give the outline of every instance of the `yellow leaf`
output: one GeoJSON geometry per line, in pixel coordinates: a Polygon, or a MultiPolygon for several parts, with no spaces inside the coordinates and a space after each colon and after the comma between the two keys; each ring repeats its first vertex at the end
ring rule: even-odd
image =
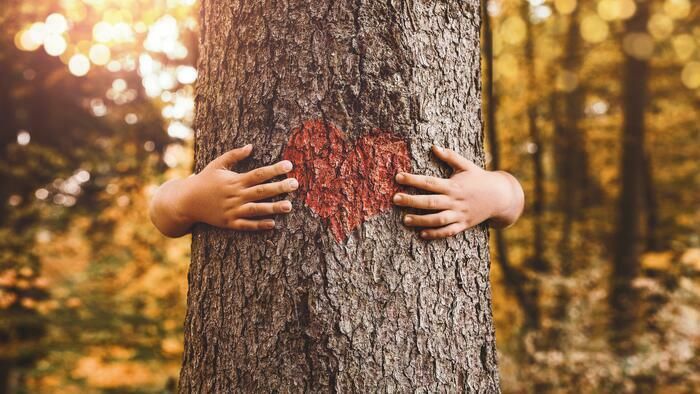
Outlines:
{"type": "Polygon", "coordinates": [[[643,255],[641,260],[643,268],[652,270],[663,271],[669,270],[672,266],[671,262],[672,258],[672,252],[668,251],[663,252],[650,252],[643,255]]]}

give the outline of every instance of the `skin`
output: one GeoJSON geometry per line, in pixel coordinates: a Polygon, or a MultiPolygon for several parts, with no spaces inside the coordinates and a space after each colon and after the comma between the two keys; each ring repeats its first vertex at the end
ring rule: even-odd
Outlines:
{"type": "Polygon", "coordinates": [[[524,195],[522,187],[512,175],[502,171],[487,171],[462,156],[451,150],[433,146],[433,151],[436,156],[451,166],[454,171],[450,179],[405,173],[396,174],[396,181],[401,184],[432,193],[431,194],[413,195],[402,193],[395,194],[393,198],[394,203],[399,206],[431,211],[423,215],[409,214],[405,215],[403,221],[406,226],[418,228],[420,236],[425,239],[437,239],[450,237],[487,220],[495,228],[503,228],[512,225],[521,216],[524,206],[524,195]]]}
{"type": "MultiPolygon", "coordinates": [[[[157,189],[149,207],[149,215],[155,226],[167,237],[179,237],[190,232],[194,223],[201,222],[218,227],[241,231],[258,231],[275,229],[275,220],[263,217],[292,212],[292,203],[287,200],[272,202],[257,202],[297,190],[298,180],[291,178],[276,182],[264,183],[275,177],[286,174],[292,170],[292,163],[286,160],[245,173],[238,173],[230,170],[235,164],[249,156],[252,151],[252,144],[225,153],[213,161],[202,171],[185,179],[177,179],[166,182],[157,189]]],[[[452,150],[433,146],[434,154],[453,168],[454,172],[449,179],[405,173],[396,174],[397,183],[432,193],[423,195],[396,194],[392,200],[399,206],[431,211],[423,215],[407,214],[403,220],[405,225],[418,228],[420,236],[425,239],[436,239],[450,237],[487,220],[494,227],[501,228],[510,226],[521,216],[524,205],[524,195],[521,185],[512,175],[502,171],[487,171],[452,150]]]]}
{"type": "Polygon", "coordinates": [[[261,217],[292,212],[292,203],[287,200],[272,202],[256,202],[297,190],[298,180],[291,178],[278,182],[264,183],[274,177],[285,174],[292,170],[292,162],[282,161],[269,166],[258,168],[246,173],[238,173],[230,170],[235,164],[249,156],[252,150],[252,144],[225,153],[210,163],[199,173],[184,179],[171,180],[161,185],[155,193],[149,208],[149,215],[155,226],[167,237],[179,237],[188,233],[195,222],[202,222],[218,227],[242,231],[269,230],[275,228],[275,220],[261,217]]]}

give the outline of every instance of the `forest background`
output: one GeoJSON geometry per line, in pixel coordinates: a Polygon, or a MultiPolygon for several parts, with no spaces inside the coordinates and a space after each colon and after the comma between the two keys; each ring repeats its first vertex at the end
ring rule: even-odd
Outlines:
{"type": "MultiPolygon", "coordinates": [[[[525,215],[513,228],[491,232],[493,303],[503,392],[698,392],[700,385],[700,4],[691,0],[491,0],[484,4],[483,57],[483,97],[488,166],[512,172],[524,185],[527,203],[525,215]]],[[[0,384],[0,392],[115,393],[171,392],[175,388],[181,359],[190,238],[166,239],[150,224],[146,212],[149,197],[160,182],[191,173],[199,6],[196,0],[5,0],[0,10],[0,384]]]]}

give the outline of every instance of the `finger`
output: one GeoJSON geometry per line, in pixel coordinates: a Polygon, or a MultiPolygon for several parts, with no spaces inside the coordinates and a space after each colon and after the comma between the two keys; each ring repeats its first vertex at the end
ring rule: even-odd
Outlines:
{"type": "Polygon", "coordinates": [[[286,201],[282,201],[271,203],[247,203],[239,207],[238,214],[242,217],[255,217],[278,214],[291,212],[292,206],[290,201],[284,200],[286,201]]]}
{"type": "Polygon", "coordinates": [[[449,225],[435,229],[422,230],[420,233],[420,236],[425,239],[436,239],[447,238],[455,235],[465,230],[466,229],[466,225],[462,223],[453,223],[449,225]]]}
{"type": "Polygon", "coordinates": [[[214,161],[218,167],[223,168],[230,169],[233,165],[249,156],[252,150],[252,146],[253,145],[249,144],[243,147],[231,150],[223,154],[216,159],[214,161]]]}
{"type": "Polygon", "coordinates": [[[396,205],[421,209],[432,210],[439,210],[450,209],[452,206],[452,200],[448,197],[444,195],[410,195],[402,193],[396,193],[393,200],[396,205]]]}
{"type": "Polygon", "coordinates": [[[234,230],[245,231],[254,231],[274,229],[275,224],[274,220],[269,219],[263,220],[254,220],[242,219],[238,218],[230,222],[229,228],[234,230]]]}
{"type": "Polygon", "coordinates": [[[284,160],[273,165],[262,167],[256,169],[241,175],[241,180],[244,185],[251,186],[260,184],[279,175],[285,174],[292,170],[293,166],[291,162],[287,160],[284,160]]]}
{"type": "Polygon", "coordinates": [[[268,198],[296,190],[298,187],[298,180],[291,178],[286,180],[272,183],[269,183],[248,188],[243,191],[243,197],[248,201],[255,201],[268,198]]]}
{"type": "Polygon", "coordinates": [[[459,214],[456,212],[451,210],[448,210],[437,213],[424,215],[417,215],[409,214],[404,217],[404,222],[407,226],[416,227],[442,227],[457,222],[459,219],[459,214]]]}
{"type": "Polygon", "coordinates": [[[449,181],[444,179],[430,176],[417,175],[406,173],[398,173],[396,176],[396,181],[400,184],[409,186],[428,191],[439,193],[446,194],[449,188],[449,181]]]}
{"type": "Polygon", "coordinates": [[[450,149],[440,147],[433,145],[433,151],[440,159],[444,161],[449,165],[455,170],[459,170],[464,171],[468,170],[474,166],[475,164],[461,155],[450,149]]]}

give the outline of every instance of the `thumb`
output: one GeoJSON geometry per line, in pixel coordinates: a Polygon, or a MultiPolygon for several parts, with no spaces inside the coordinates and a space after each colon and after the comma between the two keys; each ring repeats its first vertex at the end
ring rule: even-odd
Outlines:
{"type": "Polygon", "coordinates": [[[229,169],[235,164],[249,156],[252,150],[252,146],[253,145],[249,144],[243,147],[234,149],[226,152],[217,158],[211,163],[217,167],[222,168],[229,169]]]}
{"type": "Polygon", "coordinates": [[[444,161],[449,165],[456,171],[467,171],[473,167],[474,163],[457,153],[450,149],[440,147],[433,145],[433,151],[440,159],[444,161]]]}

